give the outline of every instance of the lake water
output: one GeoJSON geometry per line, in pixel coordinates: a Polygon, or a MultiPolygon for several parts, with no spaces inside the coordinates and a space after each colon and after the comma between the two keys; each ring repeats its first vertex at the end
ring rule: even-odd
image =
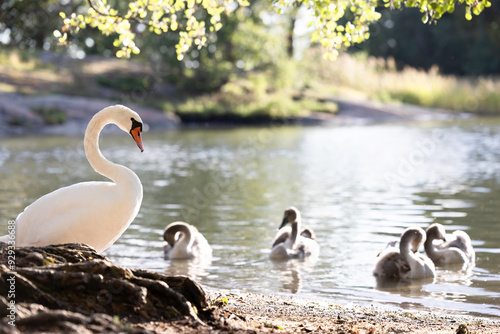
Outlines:
{"type": "MultiPolygon", "coordinates": [[[[204,287],[229,291],[288,294],[326,299],[334,303],[362,303],[382,306],[489,317],[500,317],[500,120],[476,120],[439,123],[328,127],[286,127],[187,130],[144,134],[144,154],[140,152],[128,135],[102,135],[101,146],[104,156],[136,171],[144,186],[144,199],[139,215],[122,237],[104,253],[115,263],[173,274],[188,274],[195,277],[204,287]],[[398,239],[403,230],[413,224],[424,228],[433,222],[443,223],[448,231],[467,230],[477,253],[476,266],[467,270],[438,268],[436,281],[396,285],[378,284],[372,273],[375,256],[389,241],[398,239]],[[315,263],[296,261],[273,263],[268,257],[271,242],[281,221],[283,210],[292,204],[301,210],[303,222],[315,230],[322,254],[315,263]],[[179,219],[197,226],[214,248],[214,256],[210,264],[164,261],[162,233],[166,225],[179,219]]],[[[81,138],[50,137],[0,139],[0,204],[1,232],[7,232],[7,221],[14,218],[27,205],[40,196],[62,186],[82,181],[103,179],[90,168],[83,154],[81,138]]]]}

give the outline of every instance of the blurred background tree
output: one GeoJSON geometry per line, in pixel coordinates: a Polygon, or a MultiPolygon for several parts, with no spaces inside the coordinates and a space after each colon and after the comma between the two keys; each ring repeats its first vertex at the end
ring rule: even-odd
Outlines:
{"type": "MultiPolygon", "coordinates": [[[[410,1],[416,8],[396,10],[387,7],[388,2],[377,7],[375,2],[363,0],[329,0],[308,5],[302,1],[279,1],[259,0],[232,2],[219,2],[220,8],[208,1],[119,1],[51,0],[10,0],[0,3],[0,43],[5,46],[34,52],[38,50],[67,52],[73,58],[83,58],[89,55],[112,56],[117,54],[123,57],[143,50],[134,58],[150,63],[158,63],[164,80],[176,86],[179,90],[196,93],[217,91],[228,82],[251,72],[266,72],[273,82],[267,88],[298,84],[291,76],[292,59],[299,59],[312,40],[324,46],[327,54],[335,56],[337,50],[348,49],[352,52],[366,52],[377,57],[394,58],[399,69],[409,66],[426,69],[436,64],[443,73],[465,75],[500,74],[500,4],[496,2],[463,0],[459,1],[410,1]],[[152,9],[163,4],[169,5],[170,11],[161,11],[154,15],[152,9]],[[468,12],[478,14],[489,5],[483,14],[469,21],[468,12]],[[61,40],[70,42],[67,48],[56,44],[61,40]],[[65,27],[62,22],[59,12],[64,12],[65,27]],[[421,19],[431,22],[440,19],[431,24],[422,24],[421,19]],[[89,14],[89,4],[98,10],[91,9],[89,14]]],[[[395,0],[389,3],[395,7],[404,7],[409,1],[395,0]]]]}
{"type": "MultiPolygon", "coordinates": [[[[231,76],[250,71],[273,69],[285,56],[286,40],[283,36],[286,32],[277,21],[266,24],[261,18],[262,15],[271,15],[271,4],[265,0],[257,0],[252,2],[246,7],[239,7],[230,15],[223,15],[221,19],[222,27],[218,33],[209,36],[206,47],[198,49],[194,48],[187,53],[179,63],[174,47],[179,41],[178,35],[174,32],[158,35],[150,35],[141,41],[139,45],[149,59],[160,60],[163,67],[162,73],[168,73],[168,81],[176,84],[178,88],[194,92],[215,91],[228,81],[231,76]]],[[[275,19],[280,18],[277,14],[275,19]]]]}
{"type": "Polygon", "coordinates": [[[500,2],[494,0],[491,7],[479,16],[470,21],[465,18],[462,10],[456,10],[443,16],[436,24],[419,24],[422,16],[418,9],[408,8],[398,11],[380,8],[381,19],[370,27],[371,39],[350,51],[363,50],[376,57],[394,58],[399,69],[408,66],[428,70],[433,66],[437,65],[443,74],[465,75],[487,75],[500,73],[500,2]]]}

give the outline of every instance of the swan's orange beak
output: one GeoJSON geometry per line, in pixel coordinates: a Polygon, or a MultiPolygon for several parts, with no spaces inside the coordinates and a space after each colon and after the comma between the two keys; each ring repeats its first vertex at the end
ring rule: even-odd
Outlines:
{"type": "Polygon", "coordinates": [[[141,127],[136,127],[130,131],[130,133],[132,136],[138,147],[140,148],[141,152],[143,152],[144,151],[142,142],[141,133],[141,127]]]}

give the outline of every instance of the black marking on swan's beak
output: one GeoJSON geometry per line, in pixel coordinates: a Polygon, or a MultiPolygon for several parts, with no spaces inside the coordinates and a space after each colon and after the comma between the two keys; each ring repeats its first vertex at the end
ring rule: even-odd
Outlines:
{"type": "Polygon", "coordinates": [[[129,132],[133,138],[139,148],[140,148],[141,152],[143,152],[144,151],[142,141],[141,135],[142,131],[142,127],[143,127],[142,123],[137,121],[133,118],[131,118],[132,124],[132,126],[130,132],[129,132]]]}

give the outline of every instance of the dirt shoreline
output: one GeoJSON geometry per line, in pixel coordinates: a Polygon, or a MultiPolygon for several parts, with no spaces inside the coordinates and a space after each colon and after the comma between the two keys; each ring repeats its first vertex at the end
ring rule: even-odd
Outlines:
{"type": "Polygon", "coordinates": [[[364,306],[353,304],[343,305],[316,299],[310,299],[301,297],[257,294],[253,293],[230,293],[208,290],[207,294],[211,304],[219,308],[220,320],[217,325],[208,324],[203,326],[184,320],[165,323],[161,322],[140,323],[135,326],[157,333],[314,333],[352,333],[356,334],[397,333],[425,334],[429,333],[444,334],[471,334],[475,333],[488,334],[500,334],[500,321],[475,317],[439,314],[428,312],[388,309],[370,306],[364,306]]]}

